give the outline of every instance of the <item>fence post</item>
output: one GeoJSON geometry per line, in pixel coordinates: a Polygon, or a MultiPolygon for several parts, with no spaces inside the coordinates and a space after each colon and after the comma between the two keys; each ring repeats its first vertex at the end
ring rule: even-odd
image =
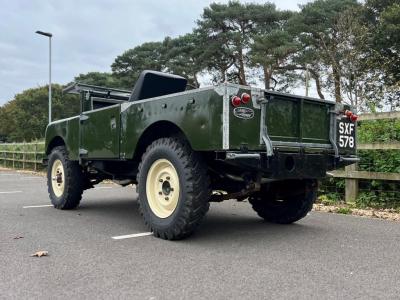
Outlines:
{"type": "Polygon", "coordinates": [[[34,171],[37,171],[37,162],[36,164],[37,158],[37,143],[35,143],[34,150],[34,171]]]}
{"type": "Polygon", "coordinates": [[[25,154],[26,150],[26,145],[22,145],[22,153],[23,151],[22,156],[22,169],[26,169],[25,168],[26,152],[25,154]]]}
{"type": "MultiPolygon", "coordinates": [[[[346,178],[345,181],[345,202],[347,203],[351,202],[355,202],[358,196],[358,179],[346,178]]],[[[356,171],[357,169],[357,164],[353,164],[345,167],[345,172],[356,171]]]]}

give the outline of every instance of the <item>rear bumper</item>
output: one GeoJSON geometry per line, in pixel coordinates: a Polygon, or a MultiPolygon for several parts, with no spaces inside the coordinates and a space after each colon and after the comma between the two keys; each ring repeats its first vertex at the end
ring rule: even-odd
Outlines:
{"type": "Polygon", "coordinates": [[[359,158],[355,156],[341,156],[337,157],[333,154],[321,154],[282,152],[276,152],[273,157],[269,157],[264,153],[253,153],[227,152],[226,155],[225,161],[232,165],[254,171],[261,171],[265,177],[276,179],[305,178],[321,178],[326,177],[326,172],[335,169],[358,162],[359,158]]]}

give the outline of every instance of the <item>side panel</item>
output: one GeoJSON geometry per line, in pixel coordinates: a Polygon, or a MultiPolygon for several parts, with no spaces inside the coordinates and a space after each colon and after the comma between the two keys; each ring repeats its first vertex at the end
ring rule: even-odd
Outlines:
{"type": "Polygon", "coordinates": [[[118,104],[106,108],[85,112],[82,114],[81,129],[81,152],[84,153],[83,157],[87,158],[106,159],[112,159],[119,158],[119,143],[120,121],[120,105],[118,104]]]}
{"type": "Polygon", "coordinates": [[[194,150],[214,150],[221,149],[222,137],[222,95],[217,94],[213,88],[205,88],[205,89],[186,92],[162,97],[122,104],[121,115],[121,158],[129,158],[133,157],[137,142],[145,130],[151,125],[159,121],[168,121],[178,126],[184,132],[194,150]]]}
{"type": "Polygon", "coordinates": [[[53,139],[57,137],[61,137],[64,141],[68,150],[70,160],[79,160],[79,116],[71,118],[62,120],[50,123],[46,129],[45,148],[47,152],[47,150],[49,145],[53,139]]]}

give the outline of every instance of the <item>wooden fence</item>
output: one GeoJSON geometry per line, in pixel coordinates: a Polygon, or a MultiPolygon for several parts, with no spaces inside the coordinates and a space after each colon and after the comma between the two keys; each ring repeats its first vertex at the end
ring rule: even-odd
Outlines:
{"type": "MultiPolygon", "coordinates": [[[[377,180],[400,181],[400,173],[375,172],[363,171],[357,171],[357,163],[352,165],[348,166],[344,170],[336,170],[328,173],[328,175],[338,178],[345,178],[345,202],[353,202],[357,199],[359,190],[359,180],[377,180]]],[[[400,150],[400,142],[390,142],[388,143],[375,143],[357,144],[357,150],[400,150]]],[[[358,120],[363,121],[387,119],[400,119],[400,112],[387,112],[383,113],[364,114],[359,116],[358,120]]]]}
{"type": "Polygon", "coordinates": [[[8,168],[25,169],[35,170],[36,171],[42,169],[42,161],[44,154],[44,142],[39,142],[37,143],[10,143],[0,144],[0,166],[8,168]]]}

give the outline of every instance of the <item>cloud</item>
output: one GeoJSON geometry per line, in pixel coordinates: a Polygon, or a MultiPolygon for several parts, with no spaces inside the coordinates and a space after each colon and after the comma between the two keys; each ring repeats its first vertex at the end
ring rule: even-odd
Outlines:
{"type": "MultiPolygon", "coordinates": [[[[110,71],[110,66],[116,56],[131,48],[144,42],[161,40],[166,36],[177,36],[191,31],[195,24],[195,20],[199,18],[204,8],[214,1],[208,0],[101,0],[71,1],[41,0],[15,0],[13,1],[3,1],[0,18],[0,105],[12,99],[15,94],[28,88],[48,84],[48,41],[46,37],[35,34],[36,30],[53,32],[52,49],[53,56],[52,63],[53,82],[64,84],[71,81],[77,74],[93,71],[110,71]]],[[[276,0],[277,7],[284,9],[296,9],[300,0],[280,1],[276,0]]]]}

